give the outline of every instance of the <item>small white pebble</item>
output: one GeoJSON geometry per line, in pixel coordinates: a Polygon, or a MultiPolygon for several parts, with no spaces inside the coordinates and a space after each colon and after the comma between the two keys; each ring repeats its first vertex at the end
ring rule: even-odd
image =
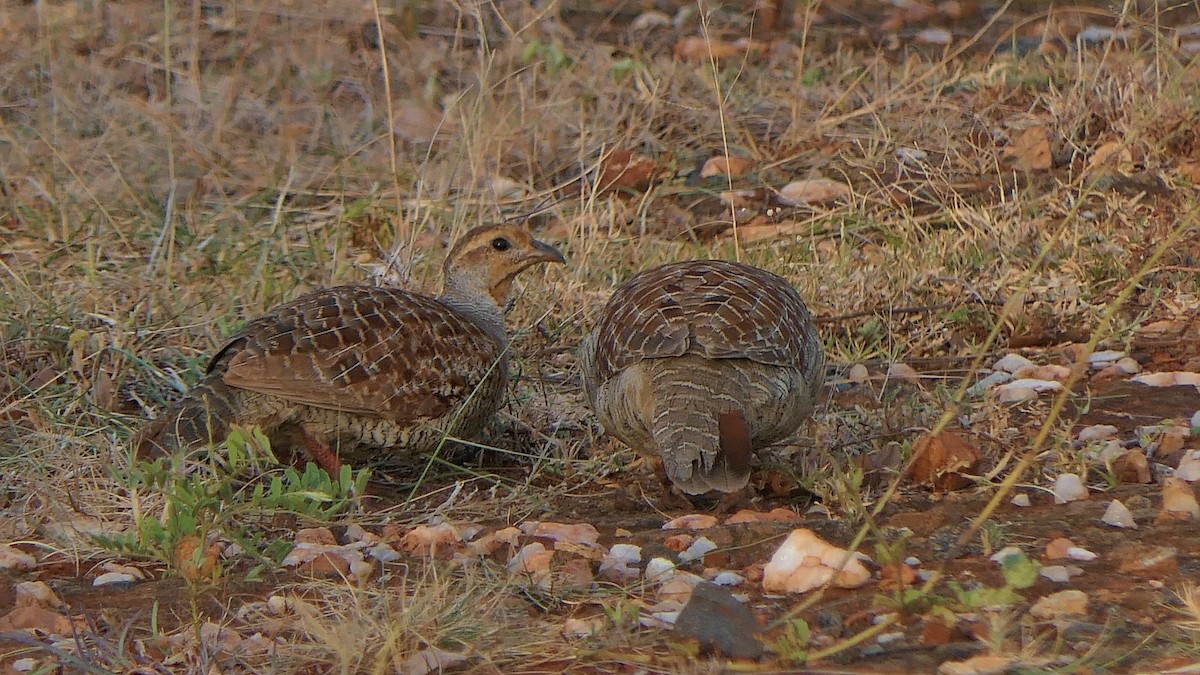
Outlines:
{"type": "Polygon", "coordinates": [[[93,582],[93,587],[100,587],[112,585],[131,585],[137,580],[133,575],[121,572],[109,572],[99,575],[93,582]]]}
{"type": "Polygon", "coordinates": [[[379,543],[370,549],[368,553],[369,556],[382,563],[392,562],[400,558],[401,554],[394,549],[389,545],[385,543],[379,543]]]}
{"type": "Polygon", "coordinates": [[[659,557],[650,560],[646,567],[645,574],[646,581],[660,582],[664,582],[674,575],[675,571],[675,564],[664,558],[659,557]]]}
{"type": "Polygon", "coordinates": [[[1126,453],[1126,449],[1121,441],[1113,439],[1107,441],[1096,456],[1102,461],[1111,461],[1115,460],[1126,453]]]}
{"type": "Polygon", "coordinates": [[[33,658],[21,658],[23,659],[18,659],[12,662],[11,669],[17,672],[31,672],[37,667],[38,661],[33,658]]]}
{"type": "Polygon", "coordinates": [[[847,376],[848,381],[858,384],[865,382],[869,378],[869,373],[866,367],[862,364],[854,364],[850,369],[847,376]]]}
{"type": "Polygon", "coordinates": [[[1200,480],[1200,450],[1190,450],[1185,453],[1178,466],[1174,471],[1174,476],[1188,482],[1194,482],[1200,480]]]}
{"type": "Polygon", "coordinates": [[[1063,504],[1088,498],[1088,490],[1078,475],[1071,473],[1063,473],[1058,476],[1056,480],[1054,490],[1055,504],[1063,504]]]}
{"type": "Polygon", "coordinates": [[[1023,368],[1034,366],[1033,362],[1024,357],[1014,353],[1010,353],[997,361],[992,366],[994,370],[1003,372],[1014,373],[1023,368]]]}
{"type": "Polygon", "coordinates": [[[1126,357],[1125,352],[1116,350],[1106,350],[1091,353],[1088,358],[1089,366],[1095,369],[1101,369],[1121,359],[1126,357]]]}
{"type": "Polygon", "coordinates": [[[1191,416],[1190,421],[1190,425],[1191,429],[1195,432],[1200,433],[1200,409],[1191,416]]]}
{"type": "Polygon", "coordinates": [[[1118,368],[1123,372],[1131,375],[1139,373],[1141,370],[1141,366],[1134,358],[1126,357],[1117,361],[1115,365],[1118,368]]]}
{"type": "Polygon", "coordinates": [[[1006,546],[991,556],[990,560],[998,564],[1003,564],[1004,560],[1010,557],[1020,555],[1024,552],[1019,547],[1015,546],[1006,546]]]}
{"type": "Polygon", "coordinates": [[[895,632],[883,633],[877,636],[876,640],[879,644],[884,645],[902,640],[903,640],[906,634],[902,631],[897,631],[895,632]]]}
{"type": "Polygon", "coordinates": [[[1039,568],[1039,575],[1055,583],[1064,583],[1070,580],[1071,576],[1067,568],[1061,565],[1050,565],[1039,568]]]}
{"type": "Polygon", "coordinates": [[[914,556],[910,556],[905,559],[903,563],[911,567],[919,567],[921,564],[921,560],[914,556]]]}
{"type": "Polygon", "coordinates": [[[1081,429],[1077,437],[1079,441],[1084,443],[1092,441],[1109,439],[1118,432],[1118,428],[1112,425],[1096,424],[1081,429]]]}
{"type": "Polygon", "coordinates": [[[928,161],[928,154],[924,151],[919,149],[907,147],[901,147],[896,149],[894,155],[899,163],[911,166],[920,166],[928,161]]]}
{"type": "Polygon", "coordinates": [[[1028,494],[1024,493],[1021,493],[1014,496],[1011,501],[1012,504],[1019,507],[1027,507],[1031,505],[1031,500],[1028,494]]]}
{"type": "Polygon", "coordinates": [[[1080,561],[1090,561],[1094,560],[1099,556],[1095,553],[1082,547],[1071,547],[1067,549],[1066,555],[1070,559],[1080,561]]]}
{"type": "Polygon", "coordinates": [[[996,388],[996,392],[997,400],[1003,403],[1014,403],[1035,400],[1039,397],[1037,391],[1029,387],[1017,386],[1012,386],[1011,383],[996,388]]]}
{"type": "Polygon", "coordinates": [[[1152,588],[1159,590],[1163,589],[1165,586],[1164,582],[1156,579],[1148,580],[1148,585],[1152,588]]]}
{"type": "Polygon", "coordinates": [[[1137,529],[1137,525],[1133,518],[1132,514],[1126,506],[1118,500],[1112,500],[1106,510],[1101,520],[1106,524],[1116,527],[1131,529],[1137,529]]]}
{"type": "Polygon", "coordinates": [[[701,559],[708,553],[718,548],[716,544],[706,537],[699,537],[685,550],[678,555],[681,562],[689,562],[701,559]]]}
{"type": "Polygon", "coordinates": [[[1012,380],[1012,374],[998,370],[998,372],[994,372],[980,380],[970,387],[967,391],[967,395],[972,397],[981,395],[993,387],[1012,380]]]}
{"type": "Polygon", "coordinates": [[[736,586],[741,584],[745,581],[745,577],[737,573],[730,571],[725,571],[718,574],[713,578],[712,583],[721,586],[736,586]]]}

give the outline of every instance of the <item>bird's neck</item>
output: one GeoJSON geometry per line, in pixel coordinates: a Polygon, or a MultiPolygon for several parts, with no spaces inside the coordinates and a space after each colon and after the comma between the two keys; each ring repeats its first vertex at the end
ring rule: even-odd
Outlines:
{"type": "Polygon", "coordinates": [[[487,290],[476,285],[464,283],[452,277],[446,277],[439,300],[444,304],[459,312],[478,325],[502,346],[506,345],[508,340],[504,322],[504,312],[487,290]]]}

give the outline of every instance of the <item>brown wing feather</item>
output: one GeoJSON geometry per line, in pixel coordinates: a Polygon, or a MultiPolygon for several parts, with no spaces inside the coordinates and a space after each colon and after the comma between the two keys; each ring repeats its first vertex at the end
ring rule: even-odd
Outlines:
{"type": "Polygon", "coordinates": [[[342,286],[311,293],[254,320],[226,344],[209,365],[210,372],[221,372],[228,385],[317,407],[389,419],[400,422],[443,415],[467,397],[493,369],[502,347],[471,321],[432,298],[395,289],[361,286],[342,286]]]}
{"type": "Polygon", "coordinates": [[[806,362],[805,354],[817,340],[809,312],[796,290],[783,278],[756,267],[718,260],[700,260],[665,265],[640,273],[618,288],[607,304],[597,325],[596,374],[602,383],[620,370],[647,358],[662,358],[694,353],[710,358],[744,358],[770,365],[795,366],[806,362]]]}

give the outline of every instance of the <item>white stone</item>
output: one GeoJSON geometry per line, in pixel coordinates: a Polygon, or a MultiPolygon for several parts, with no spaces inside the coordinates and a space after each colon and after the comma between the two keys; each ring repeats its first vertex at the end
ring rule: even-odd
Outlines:
{"type": "Polygon", "coordinates": [[[1134,358],[1126,357],[1119,360],[1114,365],[1124,373],[1132,375],[1141,372],[1142,367],[1134,358]]]}
{"type": "Polygon", "coordinates": [[[1010,373],[1014,373],[1023,368],[1034,367],[1034,363],[1028,359],[1015,353],[1010,353],[995,362],[992,366],[994,370],[1010,373]]]}
{"type": "Polygon", "coordinates": [[[137,579],[133,575],[121,572],[108,572],[98,576],[93,582],[93,587],[99,587],[122,584],[133,584],[137,579]]]}
{"type": "Polygon", "coordinates": [[[1058,476],[1056,480],[1054,490],[1055,504],[1063,504],[1088,498],[1088,490],[1078,475],[1071,473],[1063,473],[1058,476]]]}
{"type": "Polygon", "coordinates": [[[1031,505],[1031,500],[1028,494],[1024,493],[1021,493],[1014,496],[1011,501],[1012,504],[1019,507],[1027,507],[1031,505]]]}
{"type": "Polygon", "coordinates": [[[699,537],[685,550],[678,555],[681,562],[689,562],[701,559],[708,553],[718,548],[716,544],[706,537],[699,537]]]}
{"type": "Polygon", "coordinates": [[[671,561],[661,557],[657,557],[649,561],[645,570],[645,580],[660,583],[664,582],[674,575],[676,567],[671,561]]]}
{"type": "Polygon", "coordinates": [[[1081,547],[1069,547],[1066,554],[1069,559],[1080,561],[1091,561],[1097,559],[1098,555],[1091,551],[1081,547]]]}
{"type": "Polygon", "coordinates": [[[1055,583],[1064,583],[1070,580],[1072,576],[1071,571],[1068,567],[1061,565],[1048,565],[1039,568],[1039,575],[1055,583]]]}
{"type": "Polygon", "coordinates": [[[1023,551],[1018,546],[1006,546],[992,555],[990,561],[1003,565],[1006,558],[1022,555],[1023,551]]]}
{"type": "Polygon", "coordinates": [[[1175,469],[1173,475],[1185,481],[1192,482],[1200,480],[1200,450],[1189,450],[1184,455],[1180,462],[1179,466],[1175,469]]]}
{"type": "Polygon", "coordinates": [[[1106,524],[1116,527],[1131,529],[1137,529],[1137,525],[1130,511],[1123,503],[1118,500],[1112,500],[1101,519],[1106,524]]]}
{"type": "Polygon", "coordinates": [[[967,395],[973,397],[981,395],[993,387],[1012,380],[1012,374],[1002,371],[998,371],[990,374],[977,382],[967,390],[967,395]]]}
{"type": "Polygon", "coordinates": [[[1088,358],[1089,366],[1094,369],[1101,369],[1121,359],[1126,357],[1125,352],[1116,350],[1106,350],[1091,353],[1088,358]]]}
{"type": "Polygon", "coordinates": [[[737,586],[745,582],[745,577],[737,573],[730,571],[723,571],[718,574],[712,579],[712,583],[721,586],[737,586]]]}
{"type": "Polygon", "coordinates": [[[1080,442],[1086,442],[1109,439],[1118,432],[1118,428],[1112,425],[1099,424],[1086,427],[1080,430],[1077,437],[1080,442]]]}
{"type": "Polygon", "coordinates": [[[1037,391],[1029,387],[1017,386],[1012,386],[1011,383],[996,388],[996,392],[997,400],[1003,403],[1014,403],[1035,400],[1039,397],[1037,391]]]}
{"type": "Polygon", "coordinates": [[[802,593],[829,583],[842,588],[856,588],[866,583],[870,578],[870,572],[852,553],[821,540],[813,531],[804,528],[794,530],[776,551],[764,568],[763,586],[764,592],[802,593]]]}

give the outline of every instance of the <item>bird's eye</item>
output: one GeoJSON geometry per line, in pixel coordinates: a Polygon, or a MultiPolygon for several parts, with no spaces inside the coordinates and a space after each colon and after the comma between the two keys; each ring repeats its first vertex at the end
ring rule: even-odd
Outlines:
{"type": "Polygon", "coordinates": [[[508,239],[502,237],[494,238],[491,243],[492,248],[497,251],[505,251],[511,248],[511,244],[508,239]]]}

